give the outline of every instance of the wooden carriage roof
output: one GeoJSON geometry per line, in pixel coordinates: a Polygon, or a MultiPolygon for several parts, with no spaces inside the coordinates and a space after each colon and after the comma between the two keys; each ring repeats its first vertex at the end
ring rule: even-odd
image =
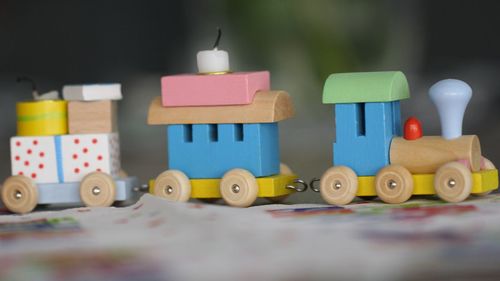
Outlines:
{"type": "Polygon", "coordinates": [[[283,91],[258,91],[255,95],[252,103],[247,105],[204,106],[172,107],[163,107],[161,103],[161,97],[159,96],[153,99],[149,108],[147,124],[152,125],[185,124],[208,124],[231,123],[269,123],[281,121],[289,118],[294,115],[294,108],[291,98],[287,92],[283,91]]]}

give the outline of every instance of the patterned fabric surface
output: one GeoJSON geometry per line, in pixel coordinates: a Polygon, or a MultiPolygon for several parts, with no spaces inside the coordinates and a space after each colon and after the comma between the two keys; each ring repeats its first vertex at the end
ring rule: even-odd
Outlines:
{"type": "Polygon", "coordinates": [[[325,280],[497,280],[500,275],[500,195],[494,194],[485,197],[475,197],[459,204],[446,204],[433,198],[413,200],[401,205],[389,205],[376,202],[361,201],[344,208],[324,205],[265,205],[244,209],[239,209],[216,205],[172,203],[146,194],[134,205],[123,208],[81,208],[47,212],[38,212],[23,216],[11,215],[0,216],[0,280],[325,280]]]}

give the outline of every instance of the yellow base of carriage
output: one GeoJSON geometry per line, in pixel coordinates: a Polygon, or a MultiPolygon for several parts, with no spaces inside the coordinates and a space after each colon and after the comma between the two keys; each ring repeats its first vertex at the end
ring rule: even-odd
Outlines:
{"type": "Polygon", "coordinates": [[[228,205],[239,207],[245,207],[249,206],[254,202],[256,198],[265,198],[276,204],[284,199],[295,190],[289,186],[293,186],[298,177],[293,174],[280,174],[267,177],[251,178],[249,186],[245,183],[247,179],[241,179],[241,173],[239,176],[237,173],[246,170],[236,169],[230,172],[236,172],[236,180],[232,183],[224,183],[225,179],[190,179],[185,178],[177,171],[170,170],[165,172],[172,178],[179,177],[171,181],[160,179],[162,174],[155,180],[149,180],[149,193],[165,198],[177,201],[186,201],[190,198],[194,198],[209,202],[221,198],[225,200],[228,205]],[[179,187],[190,189],[187,193],[180,194],[179,187]],[[159,178],[161,182],[161,187],[155,189],[155,185],[159,178]],[[252,187],[253,182],[254,193],[252,194],[252,190],[248,191],[248,186],[252,187]]]}
{"type": "MultiPolygon", "coordinates": [[[[261,198],[278,197],[291,194],[294,190],[286,188],[287,185],[291,185],[297,177],[296,175],[285,175],[281,174],[268,177],[256,178],[259,188],[257,197],[261,198]]],[[[221,179],[190,179],[191,187],[191,198],[200,199],[222,198],[220,190],[220,183],[221,179]]],[[[154,184],[155,180],[151,179],[149,182],[149,193],[154,194],[154,184]]]]}
{"type": "Polygon", "coordinates": [[[307,185],[295,175],[287,165],[280,163],[280,174],[264,177],[255,177],[247,170],[238,168],[228,171],[222,178],[204,179],[189,179],[183,172],[176,170],[168,170],[162,173],[154,180],[149,180],[149,193],[161,197],[174,201],[187,201],[191,198],[195,198],[207,202],[215,201],[221,197],[228,205],[238,207],[247,207],[253,204],[257,198],[265,198],[274,203],[278,203],[282,201],[290,194],[296,191],[301,192],[307,190],[307,185]],[[296,184],[302,185],[297,188],[296,184]]]}

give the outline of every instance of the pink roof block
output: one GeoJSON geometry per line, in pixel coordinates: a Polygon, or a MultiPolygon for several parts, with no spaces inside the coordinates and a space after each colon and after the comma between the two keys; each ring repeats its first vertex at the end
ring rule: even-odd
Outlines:
{"type": "Polygon", "coordinates": [[[181,75],[165,76],[161,78],[162,90],[162,105],[166,107],[183,106],[205,106],[228,105],[240,105],[252,103],[255,93],[260,90],[270,90],[270,75],[268,71],[260,71],[258,72],[245,72],[214,75],[185,74],[181,75]]]}

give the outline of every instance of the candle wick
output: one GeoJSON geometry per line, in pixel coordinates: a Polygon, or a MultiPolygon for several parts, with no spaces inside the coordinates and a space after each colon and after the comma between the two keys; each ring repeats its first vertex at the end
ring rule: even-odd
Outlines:
{"type": "Polygon", "coordinates": [[[37,89],[37,87],[35,81],[29,77],[25,76],[20,76],[22,77],[18,77],[17,80],[18,83],[23,82],[27,82],[31,83],[32,89],[32,94],[34,99],[37,99],[39,96],[37,89]]]}
{"type": "Polygon", "coordinates": [[[22,77],[18,77],[16,81],[19,83],[22,82],[29,82],[31,84],[32,88],[32,90],[36,90],[37,89],[36,84],[33,79],[29,78],[31,77],[24,76],[20,76],[22,77]]]}
{"type": "Polygon", "coordinates": [[[221,38],[222,32],[220,27],[218,27],[218,34],[215,42],[213,48],[214,50],[218,50],[218,46],[221,38]]]}

